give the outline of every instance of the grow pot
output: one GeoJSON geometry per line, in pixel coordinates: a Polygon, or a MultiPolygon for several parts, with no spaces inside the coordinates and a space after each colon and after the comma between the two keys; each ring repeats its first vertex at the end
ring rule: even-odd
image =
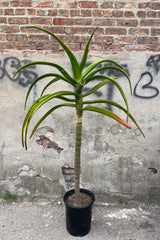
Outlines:
{"type": "Polygon", "coordinates": [[[64,197],[64,201],[66,208],[66,227],[69,233],[74,236],[83,236],[89,233],[91,225],[92,211],[92,206],[95,200],[95,197],[93,193],[88,190],[84,189],[80,189],[80,192],[83,193],[91,198],[91,202],[88,204],[84,206],[73,206],[68,203],[67,202],[68,197],[74,194],[74,189],[65,193],[64,197]]]}

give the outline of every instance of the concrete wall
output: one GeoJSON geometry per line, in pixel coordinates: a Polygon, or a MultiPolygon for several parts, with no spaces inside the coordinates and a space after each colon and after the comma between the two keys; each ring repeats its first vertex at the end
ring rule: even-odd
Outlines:
{"type": "MultiPolygon", "coordinates": [[[[75,112],[71,109],[58,110],[43,123],[29,143],[28,152],[21,147],[21,128],[25,113],[23,109],[25,95],[30,84],[36,77],[50,70],[45,67],[35,66],[35,68],[28,68],[13,79],[13,72],[27,61],[42,60],[56,61],[70,71],[70,66],[62,50],[56,42],[44,33],[28,28],[28,25],[34,25],[46,28],[57,34],[76,54],[80,59],[87,40],[92,31],[98,26],[90,46],[90,55],[88,64],[99,58],[110,58],[119,62],[126,68],[132,80],[133,90],[133,97],[129,95],[128,81],[119,74],[119,81],[126,91],[131,111],[141,126],[146,136],[145,140],[134,125],[130,131],[115,122],[96,114],[85,112],[83,124],[82,167],[82,186],[92,189],[98,196],[102,195],[115,194],[143,200],[159,200],[159,182],[160,178],[159,171],[160,138],[159,129],[159,104],[160,48],[159,42],[160,38],[160,5],[159,1],[135,0],[137,1],[123,0],[97,1],[85,0],[2,0],[0,6],[0,111],[0,195],[3,195],[6,189],[18,195],[53,197],[61,197],[66,189],[73,187],[73,166],[75,131],[75,112]],[[52,148],[44,148],[46,144],[52,148]],[[58,146],[54,147],[55,142],[58,146]]],[[[116,90],[109,84],[92,96],[96,98],[101,97],[122,102],[116,90]]],[[[29,99],[28,106],[38,97],[45,83],[41,82],[33,90],[29,99]]],[[[51,102],[47,106],[39,110],[33,119],[32,126],[47,109],[55,103],[51,102]]],[[[57,90],[62,88],[69,89],[69,85],[60,83],[47,91],[57,90]]],[[[107,71],[105,73],[110,75],[115,73],[107,71]]]]}
{"type": "MultiPolygon", "coordinates": [[[[154,200],[158,201],[160,196],[160,189],[159,185],[160,179],[159,171],[160,167],[159,159],[160,149],[160,124],[159,120],[160,114],[159,110],[160,108],[159,81],[160,73],[160,55],[154,52],[123,52],[115,54],[99,54],[91,50],[88,63],[100,58],[106,58],[116,60],[124,66],[130,75],[132,82],[134,96],[130,96],[127,80],[119,75],[119,82],[125,90],[129,101],[130,110],[144,131],[146,138],[144,139],[133,124],[131,131],[125,128],[114,121],[97,114],[87,112],[84,114],[83,127],[82,158],[81,183],[83,187],[92,189],[98,196],[102,195],[113,194],[144,200],[154,200]]],[[[61,197],[64,191],[73,186],[73,167],[75,132],[75,114],[74,110],[66,108],[57,111],[46,120],[42,124],[28,144],[28,151],[24,150],[21,145],[21,128],[25,113],[23,108],[25,95],[30,84],[36,76],[43,74],[50,70],[49,68],[37,66],[34,68],[27,68],[13,80],[13,72],[26,61],[38,60],[43,59],[56,62],[63,65],[69,71],[71,70],[68,60],[63,53],[56,54],[32,53],[26,57],[19,51],[11,51],[0,56],[0,64],[0,131],[1,135],[0,142],[0,194],[2,195],[6,189],[17,195],[39,196],[50,197],[61,197]],[[45,148],[46,143],[53,147],[52,142],[56,143],[58,147],[45,148]]],[[[105,86],[102,90],[93,95],[94,98],[103,97],[123,103],[115,88],[111,86],[105,86]]],[[[28,106],[38,97],[44,85],[42,80],[33,90],[29,99],[28,106]]],[[[39,110],[33,119],[32,126],[47,109],[55,103],[51,102],[47,106],[39,110]]],[[[58,82],[54,87],[49,87],[48,92],[60,89],[69,89],[69,85],[58,82]]],[[[81,52],[77,52],[77,56],[81,58],[81,52]]],[[[114,74],[107,71],[106,74],[114,74]]]]}

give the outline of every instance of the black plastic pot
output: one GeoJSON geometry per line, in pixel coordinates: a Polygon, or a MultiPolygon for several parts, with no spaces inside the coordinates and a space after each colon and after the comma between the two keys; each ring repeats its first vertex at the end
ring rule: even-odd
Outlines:
{"type": "Polygon", "coordinates": [[[91,225],[92,211],[92,206],[95,200],[95,197],[93,193],[85,189],[80,189],[80,192],[85,193],[85,194],[90,196],[92,200],[92,201],[89,205],[81,207],[77,207],[69,205],[66,201],[68,197],[74,193],[74,190],[71,190],[65,193],[64,198],[64,200],[66,208],[66,227],[69,233],[74,236],[83,236],[89,233],[91,225]]]}

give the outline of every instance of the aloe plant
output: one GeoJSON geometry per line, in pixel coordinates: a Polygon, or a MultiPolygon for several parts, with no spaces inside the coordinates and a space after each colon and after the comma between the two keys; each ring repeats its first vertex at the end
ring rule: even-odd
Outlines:
{"type": "Polygon", "coordinates": [[[90,43],[93,37],[94,33],[96,29],[92,33],[87,43],[80,63],[77,60],[77,59],[71,50],[56,35],[49,31],[40,27],[34,26],[30,26],[30,28],[35,28],[44,32],[50,35],[57,41],[67,54],[71,64],[73,77],[61,66],[57,64],[52,62],[42,61],[36,61],[28,63],[19,68],[14,75],[23,69],[29,66],[37,64],[41,65],[45,65],[53,67],[53,69],[57,69],[59,73],[51,72],[40,76],[36,79],[33,82],[30,86],[26,95],[25,104],[25,108],[30,93],[34,85],[41,80],[50,77],[54,78],[48,83],[47,83],[42,92],[40,97],[35,101],[29,109],[25,117],[22,127],[22,144],[27,150],[27,138],[28,128],[31,120],[36,111],[43,105],[49,101],[55,98],[61,99],[62,103],[57,105],[53,107],[41,117],[32,130],[30,138],[32,137],[36,130],[43,121],[45,119],[52,113],[57,109],[63,107],[70,107],[75,108],[77,118],[76,123],[76,131],[75,154],[74,164],[75,176],[75,205],[78,205],[78,201],[80,192],[80,163],[81,147],[82,125],[82,119],[84,111],[92,111],[104,115],[113,119],[127,127],[128,128],[132,128],[128,123],[129,117],[132,121],[138,128],[142,134],[144,137],[144,135],[140,127],[131,114],[130,115],[127,99],[123,90],[119,83],[116,81],[116,77],[111,77],[100,73],[106,69],[112,69],[121,72],[127,80],[130,87],[131,95],[132,91],[131,81],[129,77],[124,69],[121,65],[114,61],[106,59],[101,59],[94,62],[87,67],[86,66],[90,43]],[[116,102],[105,99],[86,100],[86,97],[92,94],[103,86],[110,82],[112,82],[119,91],[120,94],[124,101],[125,107],[122,106],[116,102]],[[74,91],[59,91],[48,94],[44,94],[45,90],[52,84],[60,80],[62,80],[70,84],[73,90],[74,91]],[[95,104],[106,103],[111,105],[117,108],[125,113],[127,117],[127,121],[122,120],[120,117],[111,111],[102,107],[95,106],[95,104]],[[84,93],[83,89],[90,81],[93,81],[93,86],[91,89],[84,93]],[[100,67],[100,63],[108,63],[111,65],[100,67]],[[94,80],[101,79],[101,82],[97,84],[94,84],[94,80]]]}

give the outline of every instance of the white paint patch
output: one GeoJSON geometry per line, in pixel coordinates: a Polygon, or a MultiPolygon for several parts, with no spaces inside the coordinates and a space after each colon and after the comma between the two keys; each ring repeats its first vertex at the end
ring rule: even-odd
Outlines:
{"type": "Polygon", "coordinates": [[[146,218],[151,215],[150,213],[145,211],[141,208],[139,207],[138,209],[134,208],[130,209],[124,209],[120,210],[117,212],[111,213],[107,215],[104,215],[104,217],[106,217],[118,219],[125,219],[136,218],[134,217],[138,218],[138,217],[142,218],[146,218]]]}

